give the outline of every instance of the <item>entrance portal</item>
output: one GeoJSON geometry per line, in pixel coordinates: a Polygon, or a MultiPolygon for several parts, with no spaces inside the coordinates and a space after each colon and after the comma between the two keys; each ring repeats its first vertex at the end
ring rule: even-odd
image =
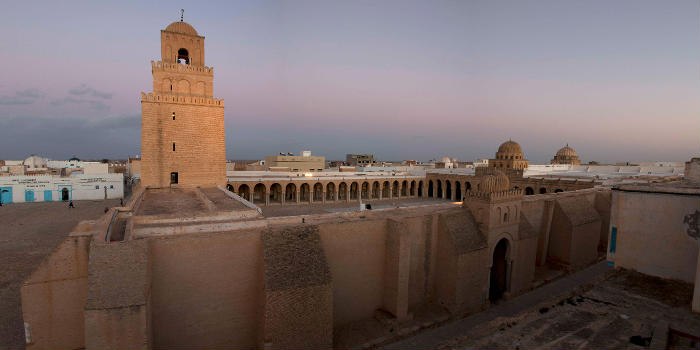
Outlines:
{"type": "Polygon", "coordinates": [[[507,290],[508,266],[507,258],[508,254],[508,241],[504,238],[497,243],[493,253],[493,262],[491,268],[490,278],[489,297],[490,301],[494,302],[500,299],[507,290]]]}
{"type": "Polygon", "coordinates": [[[63,188],[61,191],[61,199],[64,201],[68,201],[70,199],[69,190],[67,188],[63,188]]]}

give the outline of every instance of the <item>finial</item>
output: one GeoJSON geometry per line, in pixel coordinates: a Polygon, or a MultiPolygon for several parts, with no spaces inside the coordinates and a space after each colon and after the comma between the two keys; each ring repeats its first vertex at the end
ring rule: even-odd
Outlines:
{"type": "Polygon", "coordinates": [[[181,22],[185,21],[184,20],[184,9],[182,9],[180,10],[181,14],[181,22]]]}

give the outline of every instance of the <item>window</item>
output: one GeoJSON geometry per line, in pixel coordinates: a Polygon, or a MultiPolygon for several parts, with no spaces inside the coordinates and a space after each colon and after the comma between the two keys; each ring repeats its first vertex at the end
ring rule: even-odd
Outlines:
{"type": "Polygon", "coordinates": [[[176,116],[175,112],[172,112],[172,120],[175,120],[175,116],[176,116]]]}
{"type": "Polygon", "coordinates": [[[112,185],[110,185],[110,189],[113,189],[115,187],[112,185]]]}
{"type": "Polygon", "coordinates": [[[97,185],[96,184],[95,189],[99,189],[99,185],[97,185]]]}
{"type": "Polygon", "coordinates": [[[178,182],[178,172],[171,172],[170,176],[171,180],[170,183],[173,184],[177,184],[178,182]]]}
{"type": "Polygon", "coordinates": [[[175,148],[175,142],[173,142],[172,146],[172,150],[175,151],[176,146],[175,148]]]}

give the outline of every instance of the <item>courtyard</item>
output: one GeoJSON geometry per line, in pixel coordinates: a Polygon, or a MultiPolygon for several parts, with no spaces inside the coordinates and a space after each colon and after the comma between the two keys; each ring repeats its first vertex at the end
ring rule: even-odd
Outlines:
{"type": "Polygon", "coordinates": [[[75,208],[68,208],[68,202],[47,202],[4,204],[0,209],[0,267],[0,326],[0,349],[23,349],[25,345],[20,296],[20,285],[57,246],[71,231],[73,227],[83,220],[97,219],[104,214],[104,209],[121,204],[117,199],[102,201],[74,201],[75,208]]]}

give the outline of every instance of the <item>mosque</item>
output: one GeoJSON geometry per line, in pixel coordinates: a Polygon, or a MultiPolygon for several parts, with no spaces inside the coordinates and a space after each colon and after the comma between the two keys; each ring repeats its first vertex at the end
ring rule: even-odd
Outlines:
{"type": "MultiPolygon", "coordinates": [[[[535,271],[555,268],[566,274],[599,261],[608,253],[612,190],[592,180],[529,179],[522,174],[530,166],[519,144],[511,140],[502,144],[487,167],[477,168],[473,174],[429,173],[425,176],[391,176],[367,178],[238,181],[227,178],[225,168],[224,101],[213,97],[213,68],[205,66],[204,37],[182,19],[161,30],[161,60],[152,63],[153,92],[142,93],[142,184],[123,207],[113,208],[99,220],[81,222],[24,283],[21,290],[27,349],[91,349],[240,348],[280,349],[291,348],[375,347],[402,332],[416,332],[440,320],[461,318],[542,285],[535,271]],[[313,202],[366,200],[419,197],[453,199],[422,206],[365,211],[266,218],[256,204],[313,202]],[[373,326],[372,337],[357,331],[373,326]],[[251,191],[262,194],[251,199],[251,191]]],[[[568,146],[559,151],[551,163],[580,164],[575,151],[568,146]]]]}

